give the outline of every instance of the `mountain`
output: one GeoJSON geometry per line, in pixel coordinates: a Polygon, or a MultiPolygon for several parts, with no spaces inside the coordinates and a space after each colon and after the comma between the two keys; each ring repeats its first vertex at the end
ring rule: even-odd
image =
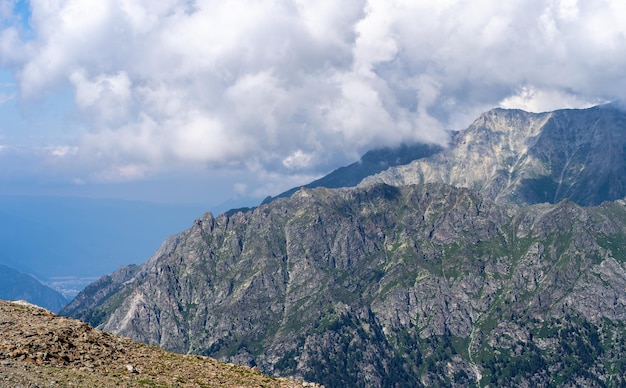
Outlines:
{"type": "Polygon", "coordinates": [[[349,189],[301,189],[289,198],[281,198],[252,210],[217,216],[207,213],[188,230],[165,241],[158,253],[141,266],[112,275],[98,286],[88,288],[64,310],[102,329],[178,352],[204,355],[260,368],[265,373],[322,383],[328,386],[619,386],[626,383],[623,373],[626,365],[626,202],[620,200],[586,208],[566,199],[558,203],[521,206],[496,203],[473,190],[437,183],[396,187],[378,184],[349,189]]]}
{"type": "Polygon", "coordinates": [[[546,202],[556,203],[566,198],[582,205],[596,205],[604,201],[624,198],[626,194],[626,111],[613,104],[608,104],[585,109],[571,109],[537,114],[516,110],[494,109],[482,115],[465,130],[455,133],[448,148],[432,156],[416,160],[404,165],[396,166],[364,179],[365,184],[379,182],[395,185],[401,185],[431,182],[441,182],[477,190],[485,196],[499,203],[513,202],[519,204],[526,204],[546,202]]]}
{"type": "Polygon", "coordinates": [[[318,386],[315,384],[280,380],[261,375],[258,371],[245,367],[224,364],[210,358],[175,354],[96,330],[80,321],[61,317],[26,303],[0,301],[0,324],[2,328],[0,339],[0,372],[3,387],[54,387],[58,386],[107,387],[184,386],[189,387],[206,386],[235,387],[289,387],[318,386]]]}
{"type": "Polygon", "coordinates": [[[125,267],[86,288],[63,312],[112,332],[178,352],[213,356],[222,360],[257,367],[269,374],[319,382],[330,386],[626,386],[622,371],[626,369],[626,250],[626,157],[626,113],[613,104],[580,110],[563,110],[538,114],[497,108],[482,115],[467,129],[453,134],[448,148],[410,146],[367,153],[359,162],[338,170],[304,188],[295,188],[253,209],[234,209],[216,217],[208,212],[184,232],[168,238],[152,258],[140,266],[125,267]]]}
{"type": "Polygon", "coordinates": [[[262,203],[268,203],[278,198],[289,197],[301,188],[311,188],[322,187],[331,188],[352,187],[357,185],[365,178],[394,166],[403,165],[419,159],[428,157],[442,151],[442,147],[436,145],[416,143],[418,144],[403,144],[398,147],[391,147],[372,150],[365,153],[358,161],[347,166],[336,169],[327,175],[306,185],[295,187],[276,196],[266,198],[262,203]]]}
{"type": "Polygon", "coordinates": [[[0,265],[0,299],[15,300],[25,300],[29,302],[40,306],[52,311],[59,311],[68,301],[58,292],[43,284],[33,277],[29,275],[21,273],[11,268],[0,265]]]}

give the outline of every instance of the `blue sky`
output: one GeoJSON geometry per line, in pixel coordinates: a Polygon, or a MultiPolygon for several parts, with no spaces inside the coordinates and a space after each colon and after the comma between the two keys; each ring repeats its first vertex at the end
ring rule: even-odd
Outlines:
{"type": "Polygon", "coordinates": [[[626,6],[623,1],[529,0],[430,1],[372,0],[325,1],[101,0],[94,2],[79,0],[2,0],[0,10],[0,194],[63,195],[202,203],[209,207],[234,198],[254,201],[308,181],[354,160],[370,148],[416,141],[446,144],[446,130],[464,128],[481,113],[496,106],[538,111],[587,106],[623,98],[626,93],[626,6]]]}

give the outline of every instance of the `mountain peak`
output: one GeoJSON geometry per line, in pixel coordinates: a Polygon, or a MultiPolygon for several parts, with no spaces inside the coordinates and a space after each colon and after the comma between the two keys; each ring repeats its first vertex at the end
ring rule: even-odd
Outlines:
{"type": "Polygon", "coordinates": [[[541,113],[531,113],[519,110],[497,108],[483,114],[466,129],[455,134],[449,147],[431,156],[417,160],[405,165],[392,167],[387,170],[364,179],[361,184],[380,182],[397,185],[431,182],[441,182],[477,190],[487,197],[499,203],[514,203],[521,204],[546,202],[555,203],[566,198],[583,205],[592,205],[626,196],[626,112],[606,106],[599,106],[586,109],[572,109],[541,113]]]}

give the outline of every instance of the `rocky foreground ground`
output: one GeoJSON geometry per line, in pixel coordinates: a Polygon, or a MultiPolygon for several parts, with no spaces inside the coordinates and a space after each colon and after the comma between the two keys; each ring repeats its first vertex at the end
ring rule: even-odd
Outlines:
{"type": "Polygon", "coordinates": [[[209,357],[183,355],[167,352],[157,347],[147,345],[97,330],[77,320],[61,317],[46,310],[25,303],[0,301],[0,386],[7,387],[179,387],[290,387],[316,386],[315,384],[276,379],[263,375],[254,369],[220,362],[209,357]]]}

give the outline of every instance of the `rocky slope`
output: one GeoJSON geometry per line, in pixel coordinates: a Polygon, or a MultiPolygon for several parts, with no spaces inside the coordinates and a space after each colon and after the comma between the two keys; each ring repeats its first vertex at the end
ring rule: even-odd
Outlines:
{"type": "Polygon", "coordinates": [[[49,287],[43,284],[33,277],[13,269],[0,264],[0,299],[19,300],[26,300],[30,302],[44,307],[52,311],[59,311],[67,302],[63,295],[49,287]]]}
{"type": "MultiPolygon", "coordinates": [[[[256,366],[268,374],[321,382],[328,386],[488,385],[500,386],[618,386],[626,384],[623,373],[626,368],[626,204],[621,201],[585,208],[570,201],[521,207],[496,204],[474,191],[438,183],[397,187],[380,184],[352,189],[302,189],[290,198],[279,199],[250,211],[214,216],[207,213],[188,230],[169,240],[155,256],[136,270],[113,276],[117,281],[105,282],[111,292],[93,286],[64,310],[103,329],[178,352],[208,355],[227,361],[256,366]]],[[[532,116],[538,127],[545,127],[549,115],[532,116]]]]}
{"type": "Polygon", "coordinates": [[[556,203],[566,198],[582,205],[597,205],[603,201],[623,198],[626,194],[626,112],[615,105],[609,104],[581,110],[563,110],[537,114],[516,110],[495,109],[482,115],[468,128],[455,134],[448,149],[429,157],[416,160],[408,164],[394,167],[364,179],[364,183],[382,182],[393,185],[401,185],[431,182],[443,182],[456,186],[474,189],[498,203],[510,202],[524,204],[547,202],[556,203]]]}
{"type": "Polygon", "coordinates": [[[177,355],[121,337],[99,331],[79,321],[58,316],[36,306],[18,302],[0,301],[0,385],[7,387],[53,387],[57,386],[102,387],[133,387],[137,386],[184,387],[212,386],[227,387],[290,387],[317,386],[313,384],[273,379],[249,368],[224,364],[206,357],[177,355]]]}

